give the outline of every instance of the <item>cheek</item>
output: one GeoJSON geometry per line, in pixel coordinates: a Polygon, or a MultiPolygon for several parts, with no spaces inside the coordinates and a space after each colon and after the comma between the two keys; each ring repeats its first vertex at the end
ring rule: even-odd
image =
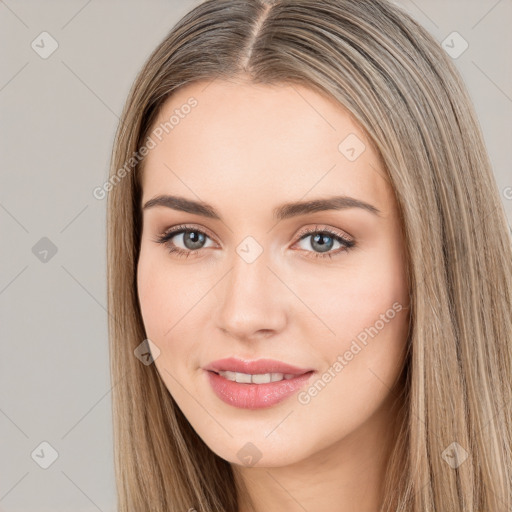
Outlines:
{"type": "Polygon", "coordinates": [[[405,268],[400,253],[392,247],[374,253],[359,265],[340,271],[338,278],[323,281],[321,286],[310,287],[305,300],[321,321],[304,321],[303,327],[309,338],[319,340],[314,349],[324,365],[319,376],[329,382],[317,397],[315,389],[310,397],[305,395],[303,404],[310,400],[317,402],[314,406],[325,412],[327,421],[331,403],[342,400],[340,422],[344,414],[355,413],[354,422],[365,411],[378,407],[399,375],[405,353],[409,325],[408,304],[408,292],[405,268]]]}
{"type": "Polygon", "coordinates": [[[190,318],[185,314],[190,308],[184,299],[186,283],[183,273],[172,271],[164,261],[159,261],[159,256],[146,257],[145,252],[141,251],[137,272],[137,283],[140,307],[146,335],[159,349],[159,355],[155,359],[154,363],[166,387],[174,398],[183,403],[187,396],[182,396],[183,390],[180,384],[187,381],[188,365],[182,363],[191,359],[187,356],[197,348],[188,337],[186,343],[178,343],[177,340],[183,339],[186,331],[186,323],[190,318]]]}
{"type": "MultiPolygon", "coordinates": [[[[408,312],[406,278],[400,260],[393,257],[386,261],[381,258],[380,264],[369,265],[363,270],[343,273],[343,278],[324,287],[321,294],[318,289],[308,295],[314,310],[320,312],[321,319],[335,334],[327,332],[315,347],[323,366],[313,384],[299,396],[300,403],[304,405],[302,421],[307,422],[308,415],[313,411],[318,424],[330,425],[324,433],[326,437],[318,444],[333,442],[340,437],[340,430],[348,432],[355,429],[372,415],[385,400],[402,367],[407,339],[409,317],[408,312]]],[[[314,340],[314,331],[309,327],[310,338],[314,340]]]]}
{"type": "Polygon", "coordinates": [[[189,303],[194,300],[192,287],[187,279],[186,273],[169,263],[168,255],[163,248],[154,249],[146,246],[143,242],[137,268],[137,284],[138,296],[142,315],[147,334],[162,339],[172,326],[190,307],[189,303]]]}
{"type": "Polygon", "coordinates": [[[142,249],[137,269],[137,286],[139,302],[146,333],[150,339],[158,337],[162,327],[161,323],[165,317],[165,309],[167,305],[165,298],[165,278],[161,274],[156,266],[146,256],[142,249]],[[164,279],[157,279],[159,274],[164,279]]]}
{"type": "Polygon", "coordinates": [[[316,332],[326,332],[322,337],[330,352],[348,349],[352,340],[358,337],[364,341],[365,337],[371,337],[368,330],[375,334],[373,327],[377,328],[382,339],[400,333],[407,320],[405,313],[398,314],[398,310],[405,310],[408,305],[408,293],[405,268],[398,252],[391,247],[386,250],[376,251],[364,257],[353,258],[355,264],[333,271],[326,277],[325,273],[310,277],[302,282],[303,286],[298,291],[298,295],[302,297],[318,319],[312,324],[310,317],[308,323],[316,327],[316,332]]]}
{"type": "Polygon", "coordinates": [[[205,292],[202,287],[191,283],[190,272],[168,262],[166,251],[160,254],[151,250],[146,251],[142,247],[137,270],[137,288],[142,317],[147,337],[160,348],[160,356],[154,361],[165,381],[168,377],[162,372],[163,368],[177,376],[185,371],[193,363],[193,359],[189,356],[200,349],[200,343],[201,337],[197,330],[202,324],[199,317],[205,313],[202,307],[201,298],[205,292]]]}
{"type": "Polygon", "coordinates": [[[161,352],[166,350],[164,342],[172,336],[172,327],[183,314],[184,303],[183,299],[186,283],[179,281],[184,278],[178,273],[171,270],[159,256],[142,248],[137,269],[137,286],[139,302],[144,325],[147,337],[159,346],[161,352]]]}

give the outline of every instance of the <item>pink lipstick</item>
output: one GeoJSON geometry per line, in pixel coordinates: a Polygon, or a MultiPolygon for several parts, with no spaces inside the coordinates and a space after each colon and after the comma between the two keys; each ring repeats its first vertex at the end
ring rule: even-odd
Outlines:
{"type": "Polygon", "coordinates": [[[226,403],[235,407],[247,409],[258,409],[272,406],[284,400],[306,385],[314,371],[313,369],[296,367],[279,361],[267,359],[261,359],[254,361],[246,361],[234,358],[227,358],[212,362],[203,369],[207,372],[210,385],[217,396],[226,403]]]}

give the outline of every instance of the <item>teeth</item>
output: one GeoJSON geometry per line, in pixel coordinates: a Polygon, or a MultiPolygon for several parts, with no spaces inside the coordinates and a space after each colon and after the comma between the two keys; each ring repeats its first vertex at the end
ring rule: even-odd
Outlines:
{"type": "Polygon", "coordinates": [[[248,374],[236,372],[226,371],[220,371],[217,373],[228,380],[239,383],[244,383],[263,384],[273,382],[277,382],[283,380],[290,380],[296,376],[293,374],[272,373],[262,374],[248,374]]]}
{"type": "Polygon", "coordinates": [[[243,383],[251,383],[251,375],[242,373],[235,372],[235,378],[236,382],[243,383]]]}

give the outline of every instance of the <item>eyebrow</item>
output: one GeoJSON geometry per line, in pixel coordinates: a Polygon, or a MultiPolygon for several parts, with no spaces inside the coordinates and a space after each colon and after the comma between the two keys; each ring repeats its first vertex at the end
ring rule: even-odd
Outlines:
{"type": "MultiPolygon", "coordinates": [[[[273,215],[274,219],[279,221],[298,216],[322,211],[335,210],[342,210],[352,208],[359,208],[369,212],[380,217],[381,212],[378,208],[364,201],[348,196],[333,196],[326,198],[322,198],[306,201],[293,202],[280,205],[273,210],[273,215]]],[[[154,207],[161,206],[217,220],[223,220],[215,208],[207,203],[184,198],[179,196],[167,195],[159,195],[147,201],[143,206],[143,210],[147,210],[154,207]]]]}

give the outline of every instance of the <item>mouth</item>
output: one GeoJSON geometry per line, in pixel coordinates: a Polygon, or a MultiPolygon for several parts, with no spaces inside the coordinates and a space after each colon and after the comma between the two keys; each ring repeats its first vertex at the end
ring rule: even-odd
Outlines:
{"type": "Polygon", "coordinates": [[[290,380],[305,374],[286,374],[277,372],[268,373],[252,374],[230,371],[217,371],[219,372],[211,371],[214,373],[230,381],[239,383],[240,384],[267,384],[273,382],[279,382],[285,380],[290,380]]]}
{"type": "Polygon", "coordinates": [[[306,385],[315,370],[293,366],[276,360],[269,360],[245,361],[234,358],[229,358],[216,361],[203,368],[206,371],[211,388],[222,401],[237,408],[248,409],[258,409],[272,406],[286,399],[306,385]]]}
{"type": "MultiPolygon", "coordinates": [[[[212,371],[218,374],[224,373],[231,380],[230,374],[239,374],[247,376],[256,376],[258,381],[259,376],[271,375],[271,380],[273,374],[278,381],[284,378],[292,378],[314,370],[311,368],[303,368],[279,361],[271,359],[245,360],[232,357],[214,361],[203,368],[208,371],[212,371]],[[276,378],[283,374],[282,378],[276,378]]],[[[248,377],[240,377],[246,379],[248,377]]]]}

